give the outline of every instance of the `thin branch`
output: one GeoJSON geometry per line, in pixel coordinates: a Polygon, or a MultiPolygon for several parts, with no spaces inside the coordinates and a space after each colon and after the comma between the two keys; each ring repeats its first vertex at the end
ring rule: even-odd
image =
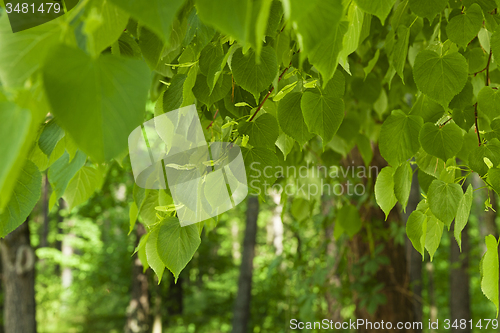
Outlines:
{"type": "Polygon", "coordinates": [[[481,146],[481,141],[480,132],[478,126],[478,114],[477,109],[478,105],[477,103],[473,106],[475,106],[475,123],[476,131],[478,139],[478,145],[481,146]]]}
{"type": "MultiPolygon", "coordinates": [[[[268,92],[263,100],[259,105],[257,109],[253,115],[250,119],[249,122],[253,121],[253,120],[261,109],[269,97],[272,92],[273,92],[275,87],[273,85],[270,90],[268,92]]],[[[280,82],[284,75],[291,66],[292,62],[290,62],[289,66],[282,72],[278,79],[278,83],[280,82]]]]}
{"type": "Polygon", "coordinates": [[[489,86],[490,84],[490,75],[489,70],[492,58],[492,50],[490,50],[490,52],[486,68],[486,86],[489,86]]]}
{"type": "Polygon", "coordinates": [[[452,120],[452,117],[449,118],[449,119],[445,121],[441,126],[440,124],[440,128],[441,128],[446,125],[446,124],[452,120]]]}
{"type": "Polygon", "coordinates": [[[213,119],[207,128],[208,129],[210,129],[213,125],[216,118],[218,114],[219,110],[217,109],[213,119]]]}

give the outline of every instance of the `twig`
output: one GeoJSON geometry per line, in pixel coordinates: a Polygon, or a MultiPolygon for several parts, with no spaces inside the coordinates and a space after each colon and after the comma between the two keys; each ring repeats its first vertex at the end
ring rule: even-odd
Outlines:
{"type": "Polygon", "coordinates": [[[449,118],[449,119],[445,121],[441,126],[440,124],[440,128],[441,128],[447,124],[448,122],[452,120],[452,117],[449,118]]]}
{"type": "Polygon", "coordinates": [[[212,127],[216,118],[218,114],[219,110],[217,109],[213,119],[207,128],[208,129],[212,127]]]}
{"type": "MultiPolygon", "coordinates": [[[[273,92],[275,87],[273,85],[270,90],[268,92],[263,100],[259,105],[257,109],[253,115],[250,119],[249,122],[253,121],[253,120],[261,109],[269,97],[272,92],[273,92]]],[[[278,79],[278,83],[280,82],[284,75],[291,66],[292,62],[290,62],[289,66],[282,72],[278,79]]]]}
{"type": "Polygon", "coordinates": [[[490,52],[486,68],[486,86],[489,86],[490,84],[490,77],[489,68],[491,63],[492,57],[492,51],[490,48],[490,52]]]}
{"type": "Polygon", "coordinates": [[[477,109],[478,105],[477,103],[473,106],[475,106],[475,123],[476,131],[478,139],[478,145],[481,146],[481,139],[479,130],[478,125],[478,114],[477,109]]]}

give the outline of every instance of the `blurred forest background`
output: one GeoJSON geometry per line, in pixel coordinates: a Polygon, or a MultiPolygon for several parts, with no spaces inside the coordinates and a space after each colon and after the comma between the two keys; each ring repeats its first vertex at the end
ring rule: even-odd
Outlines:
{"type": "MultiPolygon", "coordinates": [[[[362,185],[362,193],[343,195],[295,192],[291,195],[271,191],[259,198],[252,195],[234,209],[220,215],[216,227],[207,221],[201,235],[201,245],[176,282],[167,269],[160,284],[151,268],[144,269],[135,250],[146,229],[130,211],[135,185],[129,158],[116,154],[105,164],[95,162],[91,170],[105,169],[103,181],[90,198],[70,211],[63,198],[49,211],[51,192],[47,167],[75,146],[69,138],[71,130],[60,136],[46,157],[35,143],[27,157],[38,166],[43,163],[41,197],[26,221],[2,241],[2,247],[14,243],[26,262],[16,263],[28,274],[18,274],[4,263],[14,262],[2,251],[0,307],[7,317],[36,306],[37,333],[145,333],[291,332],[290,320],[309,322],[324,320],[345,321],[357,319],[422,322],[426,333],[428,321],[463,320],[474,322],[496,318],[496,307],[481,292],[480,262],[486,250],[484,239],[488,234],[499,238],[500,227],[496,212],[500,210],[498,194],[484,186],[476,172],[467,178],[466,185],[472,184],[475,190],[469,222],[462,233],[462,252],[453,238],[453,231],[446,228],[432,262],[414,249],[406,234],[406,222],[434,178],[414,170],[406,213],[398,203],[387,219],[375,201],[374,186],[376,177],[360,177],[349,172],[337,177],[278,177],[277,183],[321,184],[322,179],[345,190],[348,183],[362,185]],[[31,288],[34,274],[34,290],[20,290],[24,301],[5,306],[6,280],[31,288]]],[[[148,97],[145,119],[155,116],[154,104],[169,89],[179,88],[175,80],[192,68],[204,86],[194,93],[204,129],[219,141],[228,133],[238,144],[250,138],[242,136],[244,118],[254,117],[266,101],[262,113],[275,121],[276,137],[271,136],[272,157],[282,165],[315,167],[339,165],[342,169],[374,167],[378,172],[388,165],[381,155],[377,143],[383,119],[392,110],[401,108],[407,113],[415,105],[429,102],[423,94],[418,94],[404,54],[400,76],[406,79],[406,87],[398,77],[392,89],[384,79],[390,68],[388,55],[374,46],[384,44],[389,27],[356,7],[355,2],[341,1],[346,8],[365,19],[364,25],[356,15],[358,40],[349,53],[352,76],[339,66],[331,82],[347,87],[340,112],[343,120],[326,143],[308,132],[297,142],[278,131],[277,101],[295,99],[307,89],[320,89],[320,75],[307,60],[303,59],[290,24],[286,25],[280,11],[265,50],[273,54],[276,71],[253,96],[238,86],[227,71],[222,75],[233,82],[217,100],[210,95],[205,76],[197,72],[199,52],[211,51],[209,43],[214,37],[222,53],[218,72],[225,70],[230,50],[246,61],[234,39],[212,31],[198,21],[200,31],[209,31],[206,42],[191,59],[186,46],[186,20],[197,20],[193,1],[186,1],[183,30],[173,55],[160,59],[166,48],[152,32],[149,39],[160,44],[159,51],[147,44],[148,32],[127,16],[115,37],[94,55],[122,52],[121,58],[145,58],[149,51],[158,53],[151,80],[147,71],[144,98],[148,97]],[[279,135],[288,139],[289,148],[275,147],[279,135]],[[285,48],[278,62],[271,47],[285,48]],[[235,89],[243,97],[239,102],[233,99],[235,89]],[[230,115],[238,106],[245,114],[230,115]],[[131,34],[144,30],[141,40],[131,34]],[[233,109],[227,112],[224,95],[233,109]],[[283,47],[277,42],[287,34],[283,47]]],[[[412,59],[438,37],[441,49],[441,14],[438,29],[412,13],[407,13],[406,50],[410,36],[418,47],[411,50],[412,59]]],[[[84,15],[85,26],[74,19],[70,46],[90,63],[95,60],[77,48],[86,49],[86,35],[93,35],[92,24],[98,26],[94,7],[88,6],[84,15]]],[[[489,82],[489,66],[485,72],[480,68],[464,77],[489,82]]],[[[42,108],[41,126],[48,127],[53,118],[42,108]]],[[[66,37],[67,23],[55,36],[56,44],[66,37]]],[[[491,67],[493,81],[500,82],[500,69],[491,67]]],[[[469,124],[467,137],[476,145],[474,128],[469,124]]],[[[3,16],[3,39],[12,35],[3,16]]],[[[438,115],[433,124],[444,117],[445,109],[438,106],[438,115]]],[[[459,1],[450,1],[456,10],[461,11],[459,1]]],[[[32,96],[28,89],[15,97],[32,96]]],[[[135,92],[134,82],[126,82],[130,91],[135,92]]],[[[199,38],[192,31],[188,44],[199,38]]],[[[4,319],[0,319],[0,332],[11,333],[3,329],[4,319]]],[[[21,86],[32,76],[34,71],[24,77],[21,86]]],[[[86,92],[90,97],[94,91],[92,85],[86,92]]],[[[494,332],[483,328],[471,332],[494,332]]],[[[194,80],[187,91],[192,95],[194,80]]],[[[406,13],[404,9],[390,16],[406,13]]],[[[397,1],[405,7],[408,1],[397,1]]]]}
{"type": "MultiPolygon", "coordinates": [[[[171,274],[165,274],[160,286],[151,268],[144,272],[136,254],[132,255],[139,236],[144,232],[139,223],[130,237],[128,212],[134,184],[130,167],[126,158],[123,170],[117,163],[111,166],[101,191],[84,205],[69,213],[62,203],[50,212],[46,211],[51,189],[45,181],[41,199],[23,227],[29,227],[31,244],[36,254],[36,307],[39,332],[135,332],[133,322],[140,311],[152,332],[231,332],[246,225],[247,205],[243,203],[220,217],[217,228],[203,232],[201,246],[176,283],[171,274]]],[[[339,198],[325,196],[318,201],[299,198],[280,201],[279,195],[260,205],[258,215],[249,321],[250,332],[288,332],[291,319],[311,321],[329,318],[340,320],[354,319],[357,304],[373,314],[388,301],[381,291],[384,286],[375,277],[380,271],[398,269],[388,266],[389,258],[382,254],[384,245],[380,244],[369,254],[355,261],[349,249],[355,243],[345,234],[336,241],[333,234],[335,219],[327,208],[339,198]]],[[[420,274],[421,295],[407,295],[423,313],[422,321],[451,319],[452,308],[462,318],[468,315],[474,321],[495,316],[494,304],[486,301],[480,289],[479,262],[485,250],[483,240],[486,234],[498,235],[497,214],[491,210],[485,213],[484,198],[474,201],[469,223],[463,234],[463,250],[461,254],[451,232],[444,231],[442,243],[431,263],[427,257],[422,263],[420,254],[412,261],[414,274],[420,274]],[[452,297],[470,292],[470,301],[452,297]]],[[[415,251],[408,242],[403,223],[392,222],[388,234],[374,236],[390,239],[407,249],[407,254],[415,251]]],[[[497,209],[497,195],[490,192],[492,208],[497,209]]]]}

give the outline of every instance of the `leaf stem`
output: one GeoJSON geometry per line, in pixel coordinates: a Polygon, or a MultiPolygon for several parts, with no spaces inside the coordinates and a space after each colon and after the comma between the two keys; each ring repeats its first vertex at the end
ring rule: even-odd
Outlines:
{"type": "Polygon", "coordinates": [[[477,103],[474,105],[475,109],[475,113],[474,111],[475,117],[475,123],[476,131],[478,139],[478,145],[481,146],[481,139],[479,130],[478,125],[478,113],[477,109],[478,105],[477,103]]]}
{"type": "MultiPolygon", "coordinates": [[[[273,85],[266,95],[265,97],[259,105],[257,109],[253,115],[249,120],[249,122],[253,121],[256,116],[263,106],[265,102],[266,102],[270,95],[274,90],[274,85],[273,85]]],[[[290,64],[284,70],[281,74],[278,79],[278,83],[280,82],[284,75],[291,66],[292,64],[292,62],[290,62],[290,64]]]]}

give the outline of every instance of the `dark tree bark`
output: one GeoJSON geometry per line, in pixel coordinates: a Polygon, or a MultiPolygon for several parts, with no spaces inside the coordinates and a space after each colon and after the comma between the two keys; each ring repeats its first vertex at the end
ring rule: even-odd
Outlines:
{"type": "MultiPolygon", "coordinates": [[[[382,243],[385,249],[379,254],[388,258],[389,264],[380,266],[375,276],[376,280],[384,285],[380,292],[385,296],[386,300],[385,304],[380,304],[373,315],[359,305],[360,299],[355,295],[358,305],[355,312],[357,319],[373,322],[390,322],[394,324],[398,322],[415,322],[413,297],[410,287],[410,279],[408,270],[405,245],[399,244],[393,239],[374,239],[375,247],[382,243]]],[[[360,214],[365,224],[369,224],[373,229],[375,225],[384,230],[390,230],[390,223],[404,224],[396,208],[391,211],[386,221],[385,215],[378,206],[367,202],[360,209],[360,214]]],[[[350,265],[354,265],[361,257],[371,254],[367,229],[363,228],[349,243],[350,265]]],[[[374,157],[370,165],[380,170],[388,164],[381,156],[377,146],[374,146],[374,157]]],[[[355,167],[364,165],[358,150],[354,149],[349,155],[348,164],[355,167]]],[[[358,333],[375,333],[381,331],[364,326],[358,329],[358,333]]],[[[406,333],[414,333],[414,329],[408,329],[406,333]]],[[[350,276],[351,280],[356,280],[357,276],[350,276]]],[[[375,178],[370,180],[375,182],[375,178]]]]}
{"type": "MultiPolygon", "coordinates": [[[[453,240],[453,233],[454,225],[453,223],[450,236],[451,240],[450,244],[450,264],[451,268],[450,275],[450,312],[452,321],[464,319],[468,322],[471,318],[470,308],[469,277],[468,271],[469,265],[469,242],[468,225],[462,232],[462,252],[461,254],[457,243],[453,240]]],[[[461,332],[465,333],[472,332],[468,324],[466,329],[460,329],[452,328],[452,332],[461,332]]]]}
{"type": "Polygon", "coordinates": [[[44,181],[43,186],[42,200],[41,202],[42,206],[43,218],[43,224],[41,230],[40,242],[39,247],[47,247],[48,245],[47,240],[49,229],[49,221],[48,198],[48,194],[50,185],[49,184],[48,178],[46,172],[43,176],[44,181]]]}
{"type": "MultiPolygon", "coordinates": [[[[410,289],[412,293],[412,300],[414,316],[414,320],[418,322],[422,322],[423,309],[422,296],[422,259],[421,255],[413,246],[413,245],[406,235],[405,240],[407,265],[410,282],[410,289]]],[[[410,194],[406,211],[402,213],[403,220],[406,222],[411,214],[416,208],[421,199],[419,182],[418,181],[418,174],[416,171],[416,167],[413,167],[413,174],[410,194]]],[[[421,333],[422,329],[415,329],[415,333],[421,333]]]]}
{"type": "Polygon", "coordinates": [[[243,245],[242,261],[240,268],[240,273],[238,285],[238,291],[235,302],[233,319],[232,322],[232,333],[246,333],[248,330],[248,324],[250,317],[250,309],[252,284],[253,262],[255,251],[257,228],[257,221],[259,210],[259,203],[257,197],[252,196],[248,198],[246,216],[246,226],[243,245]]]}
{"type": "MultiPolygon", "coordinates": [[[[143,273],[143,266],[137,255],[136,255],[133,261],[132,274],[131,299],[127,311],[127,323],[125,329],[125,333],[143,333],[148,332],[149,326],[149,299],[148,286],[149,286],[147,274],[143,273]]],[[[140,238],[147,232],[142,224],[137,223],[136,234],[137,237],[136,246],[139,244],[140,238]]]]}
{"type": "Polygon", "coordinates": [[[183,291],[184,279],[181,275],[178,279],[176,284],[173,276],[169,276],[169,284],[167,293],[166,298],[166,306],[169,317],[173,315],[182,315],[183,311],[183,291]]]}
{"type": "Polygon", "coordinates": [[[37,331],[36,324],[35,281],[35,255],[30,243],[30,234],[27,220],[19,227],[8,235],[0,242],[2,258],[3,278],[5,296],[4,307],[4,324],[6,332],[13,333],[34,333],[37,331]]]}

